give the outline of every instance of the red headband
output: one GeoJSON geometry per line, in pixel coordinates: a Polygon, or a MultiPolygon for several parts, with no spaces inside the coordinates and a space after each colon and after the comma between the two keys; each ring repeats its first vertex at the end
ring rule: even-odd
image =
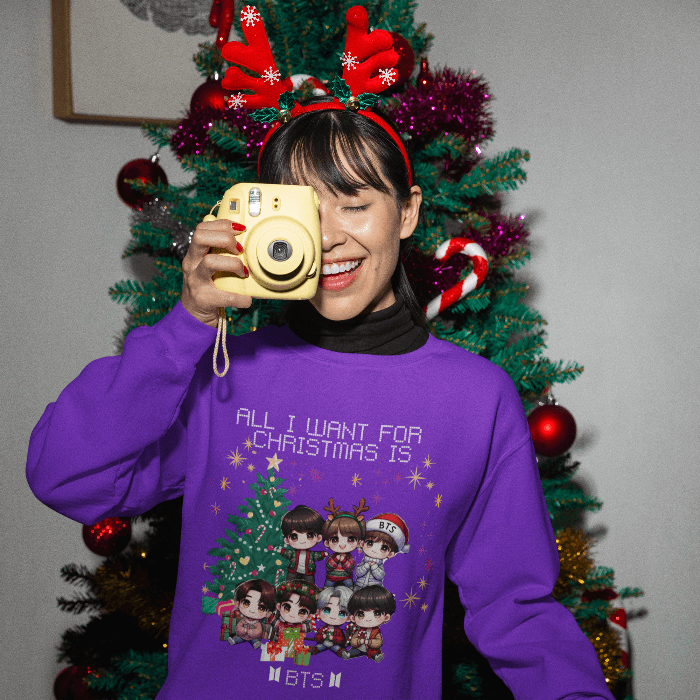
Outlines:
{"type": "Polygon", "coordinates": [[[393,49],[393,38],[389,32],[382,30],[368,31],[369,23],[366,9],[358,4],[347,11],[347,37],[343,58],[343,80],[351,93],[346,97],[335,97],[333,101],[302,106],[295,102],[292,107],[285,94],[293,90],[292,77],[281,80],[260,15],[255,7],[247,6],[241,12],[241,27],[248,45],[233,41],[223,45],[222,54],[225,59],[257,73],[258,78],[245,74],[236,66],[228,67],[221,85],[228,90],[250,90],[255,94],[239,94],[229,103],[236,107],[256,108],[253,118],[259,121],[277,122],[268,132],[262,144],[260,154],[273,132],[289,119],[307,112],[350,109],[373,121],[389,135],[397,146],[404,160],[410,186],[412,179],[410,163],[406,149],[399,136],[383,118],[366,108],[371,104],[376,104],[376,93],[395,82],[398,74],[394,67],[398,61],[398,55],[393,49]]]}

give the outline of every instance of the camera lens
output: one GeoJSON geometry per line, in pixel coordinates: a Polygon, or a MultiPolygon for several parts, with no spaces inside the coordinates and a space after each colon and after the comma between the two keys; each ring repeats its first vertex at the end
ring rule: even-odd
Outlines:
{"type": "Polygon", "coordinates": [[[274,261],[283,262],[289,259],[292,255],[292,247],[286,240],[275,240],[268,246],[268,254],[274,261]]]}

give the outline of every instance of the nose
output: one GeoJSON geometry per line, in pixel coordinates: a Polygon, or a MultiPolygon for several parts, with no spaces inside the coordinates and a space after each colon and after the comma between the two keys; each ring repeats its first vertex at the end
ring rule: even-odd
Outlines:
{"type": "Polygon", "coordinates": [[[329,196],[320,196],[319,214],[321,241],[323,252],[329,252],[336,247],[341,245],[347,240],[347,236],[344,231],[341,222],[329,200],[329,196]]]}

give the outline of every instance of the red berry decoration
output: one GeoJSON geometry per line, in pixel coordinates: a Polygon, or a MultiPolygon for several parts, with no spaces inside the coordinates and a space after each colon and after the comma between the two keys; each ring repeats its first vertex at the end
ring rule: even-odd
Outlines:
{"type": "Polygon", "coordinates": [[[193,94],[190,103],[190,112],[194,113],[202,109],[210,108],[222,111],[226,109],[230,93],[223,88],[217,74],[213,78],[209,79],[198,87],[193,94]]]}
{"type": "Polygon", "coordinates": [[[92,526],[83,525],[83,538],[86,545],[92,552],[102,556],[115,555],[124,549],[128,544],[131,538],[131,522],[129,518],[110,517],[103,520],[92,526]]]}
{"type": "Polygon", "coordinates": [[[69,666],[59,673],[54,682],[53,691],[56,700],[99,700],[97,695],[91,692],[85,681],[94,672],[91,668],[84,666],[69,666]]]}
{"type": "Polygon", "coordinates": [[[157,154],[148,159],[141,158],[130,161],[122,167],[117,177],[117,192],[122,201],[132,208],[140,211],[143,205],[151,200],[151,195],[138,189],[128,181],[139,181],[145,184],[153,184],[160,183],[168,185],[167,176],[159,164],[159,158],[157,154]]]}
{"type": "Polygon", "coordinates": [[[552,403],[540,406],[532,411],[528,417],[529,426],[536,453],[548,457],[558,456],[566,452],[572,445],[576,437],[576,423],[571,413],[561,406],[552,403]]]}
{"type": "Polygon", "coordinates": [[[393,48],[400,58],[394,67],[398,73],[398,78],[391,86],[391,91],[395,90],[404,84],[412,74],[415,64],[415,56],[411,46],[407,40],[400,34],[396,32],[390,32],[394,41],[393,48]]]}

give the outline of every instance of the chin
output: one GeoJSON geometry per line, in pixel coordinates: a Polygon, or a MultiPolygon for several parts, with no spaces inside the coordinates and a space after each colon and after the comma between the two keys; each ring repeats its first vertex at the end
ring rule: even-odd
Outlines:
{"type": "Polygon", "coordinates": [[[321,289],[310,301],[319,314],[330,321],[343,321],[352,319],[360,315],[372,313],[392,305],[396,301],[391,286],[388,291],[379,295],[379,300],[372,298],[343,297],[337,293],[330,293],[321,289]]]}

